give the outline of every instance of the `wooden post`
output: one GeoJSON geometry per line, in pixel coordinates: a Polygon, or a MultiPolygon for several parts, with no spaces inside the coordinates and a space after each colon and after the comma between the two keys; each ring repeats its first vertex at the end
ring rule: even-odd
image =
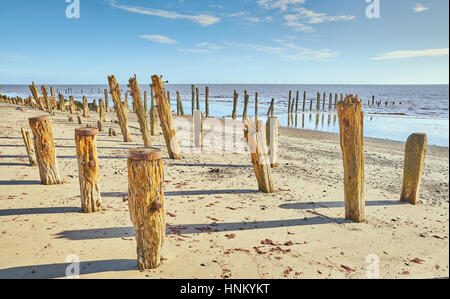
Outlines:
{"type": "Polygon", "coordinates": [[[234,91],[233,108],[232,114],[232,118],[234,121],[237,117],[237,106],[238,98],[238,94],[235,89],[234,91]]]}
{"type": "Polygon", "coordinates": [[[151,147],[152,145],[150,132],[149,128],[149,124],[146,113],[143,106],[140,88],[135,74],[134,78],[129,78],[129,87],[131,90],[131,94],[133,101],[133,106],[135,107],[136,113],[140,126],[141,133],[143,138],[144,146],[147,147],[151,147]]]}
{"type": "Polygon", "coordinates": [[[306,104],[306,91],[304,91],[303,96],[303,100],[302,111],[305,112],[306,104]]]}
{"type": "Polygon", "coordinates": [[[364,208],[365,210],[364,193],[364,148],[363,125],[363,113],[361,109],[362,102],[356,97],[350,94],[345,100],[338,103],[338,113],[340,129],[340,142],[343,155],[344,173],[345,210],[346,219],[357,222],[361,222],[365,221],[364,208]]]}
{"type": "Polygon", "coordinates": [[[196,110],[200,110],[199,94],[199,88],[196,88],[196,110]]]}
{"type": "Polygon", "coordinates": [[[329,95],[329,102],[328,109],[329,111],[332,110],[333,97],[331,92],[329,95]]]}
{"type": "Polygon", "coordinates": [[[255,121],[257,124],[258,120],[258,92],[255,92],[255,121]]]}
{"type": "Polygon", "coordinates": [[[36,158],[39,168],[41,182],[45,185],[62,184],[59,173],[55,150],[55,145],[53,137],[52,127],[49,119],[46,115],[41,117],[29,118],[29,124],[33,134],[34,138],[36,158]]]}
{"type": "Polygon", "coordinates": [[[170,159],[181,159],[181,153],[179,147],[175,129],[173,123],[172,115],[169,107],[166,100],[164,90],[164,86],[160,77],[155,74],[152,78],[152,82],[155,89],[156,102],[158,107],[158,112],[161,125],[165,139],[170,159]]]}
{"type": "Polygon", "coordinates": [[[58,95],[59,101],[59,110],[63,112],[65,112],[65,105],[64,96],[61,94],[58,95]]]}
{"type": "Polygon", "coordinates": [[[195,86],[193,85],[191,85],[192,96],[192,100],[191,115],[193,116],[195,108],[195,86]]]}
{"type": "Polygon", "coordinates": [[[320,109],[320,94],[318,91],[317,96],[316,111],[319,111],[320,109]]]}
{"type": "Polygon", "coordinates": [[[270,105],[267,113],[267,117],[272,116],[273,118],[274,112],[274,103],[275,99],[273,98],[271,99],[271,103],[270,105]]]}
{"type": "Polygon", "coordinates": [[[247,117],[247,112],[249,99],[249,95],[245,92],[244,104],[243,119],[244,121],[247,117]]]}
{"type": "Polygon", "coordinates": [[[103,99],[99,99],[99,118],[100,122],[106,122],[106,114],[104,101],[103,99]]]}
{"type": "Polygon", "coordinates": [[[206,86],[205,91],[205,106],[206,106],[205,108],[206,118],[210,117],[209,116],[209,88],[210,87],[206,86]]]}
{"type": "Polygon", "coordinates": [[[338,99],[338,95],[336,92],[335,95],[334,107],[336,110],[338,99]]]}
{"type": "Polygon", "coordinates": [[[102,202],[101,197],[99,183],[99,165],[96,144],[96,137],[98,134],[98,130],[94,128],[80,128],[75,130],[75,140],[79,179],[81,203],[82,209],[84,213],[91,213],[100,211],[102,202]]]}
{"type": "Polygon", "coordinates": [[[273,182],[270,165],[270,161],[267,148],[266,141],[266,137],[264,131],[264,125],[262,124],[258,126],[259,130],[258,131],[255,122],[250,118],[245,120],[244,121],[244,135],[248,145],[254,170],[258,183],[258,187],[260,191],[267,193],[273,193],[274,191],[273,182]]]}
{"type": "Polygon", "coordinates": [[[99,113],[99,109],[95,98],[93,101],[93,109],[95,113],[99,113]]]}
{"type": "Polygon", "coordinates": [[[109,130],[109,134],[110,138],[112,136],[117,136],[117,135],[114,129],[112,128],[110,128],[109,130]]]}
{"type": "Polygon", "coordinates": [[[375,97],[373,94],[372,99],[371,105],[374,106],[375,102],[375,97]]]}
{"type": "Polygon", "coordinates": [[[184,116],[184,111],[182,102],[179,92],[177,92],[177,100],[179,103],[179,108],[181,117],[182,116],[184,116]]]}
{"type": "Polygon", "coordinates": [[[101,121],[97,121],[97,125],[98,131],[103,131],[104,130],[103,127],[103,123],[101,121]]]}
{"type": "Polygon", "coordinates": [[[33,84],[29,86],[30,90],[31,91],[34,98],[38,107],[40,110],[44,110],[44,106],[42,102],[42,99],[34,82],[31,83],[33,84]]]}
{"type": "Polygon", "coordinates": [[[78,124],[80,124],[81,126],[82,122],[81,117],[78,115],[77,114],[77,118],[78,124]]]}
{"type": "Polygon", "coordinates": [[[323,100],[322,111],[325,111],[326,95],[325,91],[323,94],[323,100]]]}
{"type": "MultiPolygon", "coordinates": [[[[146,270],[153,269],[159,266],[160,262],[160,251],[164,243],[166,225],[165,221],[164,194],[164,174],[161,151],[156,148],[135,148],[130,151],[130,155],[128,161],[128,198],[130,217],[133,224],[137,246],[137,258],[138,266],[141,271],[146,270]]],[[[158,94],[158,88],[155,93],[158,94]]]]}
{"type": "Polygon", "coordinates": [[[151,89],[151,99],[150,118],[150,132],[152,136],[157,136],[158,134],[158,125],[157,127],[158,119],[158,115],[157,108],[155,105],[154,90],[152,86],[151,89]]]}
{"type": "Polygon", "coordinates": [[[201,148],[203,145],[203,113],[199,110],[195,110],[197,111],[194,111],[193,123],[194,137],[194,144],[196,148],[201,148]]]}
{"type": "Polygon", "coordinates": [[[69,98],[69,102],[70,114],[76,114],[76,110],[74,98],[75,97],[71,96],[69,98]]]}
{"type": "Polygon", "coordinates": [[[291,122],[291,102],[292,92],[290,89],[289,93],[288,104],[288,118],[287,123],[288,121],[288,126],[290,126],[291,122]]]}
{"type": "Polygon", "coordinates": [[[24,142],[29,160],[31,166],[37,166],[34,144],[31,138],[30,133],[31,132],[26,131],[22,128],[21,127],[21,131],[24,142]]]}
{"type": "Polygon", "coordinates": [[[270,157],[269,156],[271,168],[275,168],[278,167],[278,150],[279,128],[279,123],[278,118],[274,117],[269,117],[266,123],[266,135],[267,145],[269,149],[269,153],[270,157]]]}
{"type": "Polygon", "coordinates": [[[147,96],[147,92],[145,89],[144,94],[144,111],[147,116],[148,110],[148,105],[147,96]]]}
{"type": "Polygon", "coordinates": [[[130,130],[128,124],[128,111],[124,107],[121,102],[121,93],[119,84],[118,84],[116,79],[113,75],[108,77],[109,84],[110,88],[110,91],[115,108],[121,130],[123,136],[124,142],[132,142],[130,130]]]}
{"type": "Polygon", "coordinates": [[[106,112],[109,112],[110,111],[109,104],[108,92],[107,89],[104,89],[105,102],[105,106],[106,112]]]}
{"type": "Polygon", "coordinates": [[[129,109],[130,111],[129,106],[128,96],[128,92],[129,91],[125,92],[125,99],[124,101],[127,112],[128,113],[129,113],[129,109]]]}
{"type": "Polygon", "coordinates": [[[49,99],[47,90],[44,84],[43,86],[42,84],[41,89],[41,90],[43,94],[45,105],[47,109],[47,110],[50,114],[52,111],[52,107],[49,99]]]}
{"type": "Polygon", "coordinates": [[[420,196],[419,192],[421,179],[423,171],[427,147],[427,135],[415,133],[408,137],[405,147],[404,169],[403,178],[403,184],[400,199],[400,201],[409,203],[415,205],[419,202],[420,196]]]}
{"type": "Polygon", "coordinates": [[[83,117],[89,117],[89,110],[87,98],[84,95],[83,97],[83,117]]]}
{"type": "Polygon", "coordinates": [[[168,101],[169,108],[169,110],[171,106],[170,93],[171,92],[167,91],[167,103],[168,101]]]}
{"type": "Polygon", "coordinates": [[[179,93],[177,90],[176,94],[177,100],[177,116],[181,116],[180,102],[181,102],[179,93]]]}

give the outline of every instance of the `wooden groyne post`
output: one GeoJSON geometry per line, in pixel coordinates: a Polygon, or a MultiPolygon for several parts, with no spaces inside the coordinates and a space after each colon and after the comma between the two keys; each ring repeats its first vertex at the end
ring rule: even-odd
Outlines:
{"type": "Polygon", "coordinates": [[[274,114],[274,105],[275,99],[273,98],[271,99],[271,103],[270,105],[267,113],[267,117],[272,116],[273,118],[274,114]]]}
{"type": "Polygon", "coordinates": [[[306,106],[306,91],[304,91],[303,96],[302,111],[305,112],[306,106]]]}
{"type": "Polygon", "coordinates": [[[98,134],[98,130],[94,128],[79,128],[75,130],[75,140],[79,179],[81,203],[82,209],[84,213],[91,213],[99,211],[102,203],[99,182],[99,164],[96,143],[96,137],[98,134]]]}
{"type": "Polygon", "coordinates": [[[86,96],[83,96],[83,117],[89,117],[89,111],[88,102],[86,96]]]}
{"type": "Polygon", "coordinates": [[[270,164],[272,168],[274,168],[278,167],[278,155],[279,127],[279,123],[278,118],[274,117],[269,117],[266,123],[266,135],[267,145],[269,150],[269,154],[270,164]]]}
{"type": "Polygon", "coordinates": [[[100,122],[106,122],[106,113],[105,104],[103,99],[99,99],[99,118],[100,122]]]}
{"type": "Polygon", "coordinates": [[[209,88],[207,85],[205,88],[205,110],[206,118],[209,118],[209,88]]]}
{"type": "Polygon", "coordinates": [[[108,80],[110,88],[110,91],[115,108],[121,130],[123,137],[124,142],[132,142],[130,130],[128,124],[128,110],[125,105],[122,105],[121,98],[121,93],[119,84],[118,84],[116,79],[113,74],[112,76],[108,76],[108,80]]]}
{"type": "Polygon", "coordinates": [[[64,96],[61,94],[58,95],[59,101],[59,109],[61,112],[65,112],[65,103],[64,96]]]}
{"type": "Polygon", "coordinates": [[[232,118],[234,121],[237,117],[237,106],[238,98],[238,94],[236,90],[234,90],[233,105],[232,118]]]}
{"type": "MultiPolygon", "coordinates": [[[[135,235],[137,246],[137,258],[138,266],[141,271],[155,268],[159,266],[160,262],[160,251],[163,245],[165,236],[165,216],[163,184],[164,182],[164,175],[161,150],[155,148],[135,148],[130,151],[128,162],[128,198],[130,217],[134,227],[135,235]]],[[[157,87],[156,91],[158,99],[159,90],[157,87]]]]}
{"type": "Polygon", "coordinates": [[[407,202],[414,205],[418,203],[420,198],[419,192],[421,179],[423,171],[427,147],[427,135],[416,133],[409,136],[406,143],[405,148],[403,182],[400,200],[403,202],[407,202]]]}
{"type": "Polygon", "coordinates": [[[255,120],[257,123],[258,119],[258,92],[255,92],[255,120]]]}
{"type": "Polygon", "coordinates": [[[200,106],[199,95],[199,88],[196,88],[196,110],[200,110],[200,106]]]}
{"type": "Polygon", "coordinates": [[[193,116],[195,108],[195,86],[193,85],[191,85],[192,98],[191,109],[191,115],[193,116]]]}
{"type": "Polygon", "coordinates": [[[171,112],[165,96],[164,90],[164,86],[161,79],[157,74],[152,77],[152,85],[154,85],[156,102],[157,104],[159,117],[165,140],[169,155],[170,159],[181,159],[181,152],[179,148],[178,142],[175,129],[173,124],[173,120],[171,112]]]}
{"type": "Polygon", "coordinates": [[[37,166],[34,144],[33,140],[31,139],[30,132],[26,131],[22,128],[21,127],[21,132],[24,142],[29,160],[31,166],[37,166]]]}
{"type": "Polygon", "coordinates": [[[320,102],[321,102],[320,98],[320,94],[321,93],[317,92],[317,100],[316,107],[316,111],[319,111],[320,109],[320,102]]]}
{"type": "Polygon", "coordinates": [[[144,94],[144,111],[146,115],[148,111],[148,103],[147,92],[145,89],[144,94]]]}
{"type": "Polygon", "coordinates": [[[109,112],[110,111],[109,104],[108,90],[106,89],[104,89],[105,105],[106,112],[109,112]]]}
{"type": "Polygon", "coordinates": [[[44,116],[39,117],[29,118],[29,123],[34,139],[36,158],[39,169],[41,182],[45,185],[50,185],[62,183],[58,169],[52,127],[48,116],[44,116]]]}
{"type": "Polygon", "coordinates": [[[244,135],[248,145],[255,174],[258,182],[258,186],[259,190],[265,193],[274,193],[273,181],[271,171],[270,162],[264,129],[263,123],[258,126],[259,131],[254,121],[250,118],[245,120],[244,121],[244,135]]]}
{"type": "Polygon", "coordinates": [[[361,110],[362,102],[356,97],[350,95],[343,100],[345,101],[340,101],[337,106],[340,129],[340,142],[343,156],[344,174],[345,210],[346,219],[356,222],[361,222],[365,221],[365,216],[364,211],[365,207],[364,196],[364,148],[363,125],[363,113],[361,110]]]}
{"type": "Polygon", "coordinates": [[[291,104],[292,96],[292,92],[290,89],[289,93],[288,102],[288,118],[287,123],[288,121],[288,126],[290,126],[291,122],[291,104]]]}
{"type": "Polygon", "coordinates": [[[149,123],[146,112],[144,109],[141,94],[140,87],[137,80],[136,75],[129,79],[129,87],[131,91],[131,95],[133,100],[133,106],[135,107],[136,113],[140,127],[141,133],[143,138],[144,146],[147,147],[151,147],[152,145],[150,132],[149,127],[149,123]]]}
{"type": "Polygon", "coordinates": [[[34,82],[33,80],[32,85],[29,86],[31,92],[35,100],[37,105],[40,110],[44,110],[44,105],[43,107],[42,99],[34,82]]]}
{"type": "Polygon", "coordinates": [[[245,90],[244,101],[244,107],[243,116],[243,120],[247,119],[247,113],[249,100],[249,96],[245,90]]]}
{"type": "Polygon", "coordinates": [[[156,105],[155,106],[154,90],[151,84],[151,98],[150,117],[150,132],[152,136],[157,136],[158,134],[158,128],[157,124],[158,122],[158,113],[156,105]]]}

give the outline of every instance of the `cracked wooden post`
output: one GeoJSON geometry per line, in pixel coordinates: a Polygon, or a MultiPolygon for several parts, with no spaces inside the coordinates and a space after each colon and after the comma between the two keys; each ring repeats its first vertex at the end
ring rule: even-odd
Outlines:
{"type": "Polygon", "coordinates": [[[34,146],[33,140],[31,139],[30,132],[26,131],[22,128],[21,127],[21,131],[24,142],[29,160],[31,166],[37,166],[37,164],[34,146]]]}
{"type": "Polygon", "coordinates": [[[267,145],[269,149],[269,153],[270,157],[269,156],[271,168],[275,168],[278,167],[278,151],[279,129],[279,122],[277,117],[269,117],[266,123],[266,135],[267,145]]]}
{"type": "Polygon", "coordinates": [[[72,96],[69,97],[69,102],[70,114],[75,114],[76,112],[75,104],[74,101],[74,97],[72,96]]]}
{"type": "Polygon", "coordinates": [[[158,134],[158,125],[157,127],[158,119],[158,115],[157,108],[155,105],[154,90],[152,86],[151,87],[151,98],[150,117],[150,132],[152,136],[157,136],[158,134]]]}
{"type": "Polygon", "coordinates": [[[58,95],[59,101],[59,110],[63,112],[65,112],[65,105],[64,96],[61,94],[58,95]]]}
{"type": "Polygon", "coordinates": [[[237,108],[238,98],[238,94],[235,89],[234,91],[233,104],[232,118],[234,121],[237,117],[237,108]]]}
{"type": "Polygon", "coordinates": [[[32,85],[29,86],[31,92],[39,109],[42,110],[44,110],[44,105],[43,107],[42,99],[34,82],[33,80],[32,85]]]}
{"type": "MultiPolygon", "coordinates": [[[[160,263],[160,251],[164,243],[166,225],[165,220],[164,195],[164,175],[161,150],[154,148],[135,148],[130,151],[130,155],[128,161],[128,198],[130,217],[134,227],[135,235],[137,246],[137,258],[138,266],[141,271],[157,268],[160,263]]],[[[158,87],[156,90],[157,98],[160,97],[158,87]]]]}
{"type": "Polygon", "coordinates": [[[402,191],[401,192],[400,201],[409,203],[415,205],[419,203],[420,195],[419,189],[424,166],[424,162],[427,148],[427,135],[416,133],[409,136],[406,143],[405,148],[403,179],[402,191]]]}
{"type": "Polygon", "coordinates": [[[88,116],[89,118],[89,109],[88,102],[86,96],[83,96],[83,117],[87,118],[88,116]]]}
{"type": "Polygon", "coordinates": [[[111,96],[113,101],[116,112],[123,137],[124,142],[132,142],[130,130],[128,124],[128,110],[126,109],[126,105],[122,105],[121,98],[121,93],[119,84],[118,84],[116,79],[113,74],[112,76],[108,76],[108,81],[109,83],[111,96]]]}
{"type": "Polygon", "coordinates": [[[106,112],[109,112],[110,110],[109,105],[108,90],[106,89],[104,89],[105,103],[105,108],[106,112]]]}
{"type": "Polygon", "coordinates": [[[106,114],[104,101],[103,99],[99,99],[99,118],[100,122],[106,122],[106,114]]]}
{"type": "Polygon", "coordinates": [[[364,148],[363,125],[363,113],[361,109],[362,102],[356,97],[350,94],[344,101],[340,101],[337,106],[340,129],[340,142],[343,156],[344,174],[345,210],[346,219],[356,222],[361,222],[365,221],[365,215],[364,211],[365,207],[364,196],[364,148]]]}
{"type": "Polygon", "coordinates": [[[155,74],[152,78],[152,84],[155,90],[155,97],[161,126],[164,136],[170,159],[181,159],[181,152],[179,148],[176,132],[174,127],[172,115],[165,96],[164,90],[164,86],[160,77],[155,74]]]}
{"type": "Polygon", "coordinates": [[[149,127],[149,122],[147,118],[146,112],[143,107],[141,93],[139,85],[137,80],[136,75],[134,77],[129,79],[129,87],[131,91],[131,95],[133,100],[133,105],[135,108],[144,144],[145,147],[151,147],[152,145],[150,132],[149,127]]]}
{"type": "Polygon", "coordinates": [[[51,113],[52,111],[52,107],[49,99],[47,90],[44,84],[43,86],[42,84],[41,89],[44,99],[45,105],[48,112],[51,113]]]}
{"type": "Polygon", "coordinates": [[[207,85],[205,88],[205,110],[206,118],[210,117],[209,116],[209,88],[207,85]]]}
{"type": "Polygon", "coordinates": [[[57,160],[55,150],[55,146],[52,129],[49,117],[45,116],[29,118],[29,124],[33,134],[35,147],[36,159],[38,164],[41,182],[45,185],[61,184],[62,182],[59,174],[57,160]]]}
{"type": "Polygon", "coordinates": [[[171,92],[167,91],[167,100],[169,107],[170,110],[171,108],[171,104],[170,93],[171,92]]]}
{"type": "Polygon", "coordinates": [[[264,128],[264,124],[259,125],[259,130],[257,130],[257,127],[254,121],[250,118],[245,120],[244,121],[244,135],[248,145],[255,174],[258,182],[258,186],[259,190],[265,193],[273,193],[274,191],[273,182],[270,165],[270,161],[267,148],[266,141],[266,137],[264,128]]]}
{"type": "Polygon", "coordinates": [[[199,110],[195,110],[197,111],[194,111],[193,123],[194,137],[194,144],[196,148],[201,148],[203,144],[203,113],[199,110]]]}
{"type": "Polygon", "coordinates": [[[98,130],[94,128],[79,128],[75,130],[75,139],[80,189],[81,205],[84,213],[91,213],[100,211],[102,202],[101,197],[99,183],[99,165],[96,144],[96,137],[98,134],[98,130]]]}

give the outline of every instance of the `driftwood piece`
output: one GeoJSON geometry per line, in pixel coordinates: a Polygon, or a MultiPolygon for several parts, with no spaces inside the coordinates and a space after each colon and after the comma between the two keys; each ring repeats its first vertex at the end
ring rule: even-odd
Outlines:
{"type": "Polygon", "coordinates": [[[59,173],[55,150],[55,146],[51,124],[49,119],[46,115],[41,117],[29,118],[29,124],[33,134],[35,147],[36,158],[39,168],[41,182],[45,185],[50,185],[62,183],[59,173]]]}
{"type": "Polygon", "coordinates": [[[143,106],[140,88],[137,80],[136,75],[134,77],[129,79],[129,87],[131,91],[131,95],[133,100],[133,106],[135,109],[144,143],[144,147],[151,147],[152,145],[150,132],[149,127],[149,122],[147,118],[146,112],[143,106]]]}
{"type": "Polygon", "coordinates": [[[250,118],[245,120],[244,121],[244,135],[248,145],[254,170],[258,183],[259,190],[266,193],[273,193],[274,191],[273,182],[270,165],[270,161],[266,144],[266,138],[263,124],[258,125],[259,130],[257,130],[256,126],[253,120],[250,118]]]}
{"type": "Polygon", "coordinates": [[[364,211],[365,207],[364,196],[364,148],[363,125],[363,113],[361,109],[362,102],[356,97],[350,95],[344,99],[344,101],[339,102],[337,106],[340,129],[340,142],[343,156],[344,172],[345,211],[346,219],[357,222],[361,222],[365,221],[365,216],[364,211]]]}
{"type": "Polygon", "coordinates": [[[162,153],[158,148],[135,148],[130,151],[130,156],[128,160],[128,177],[129,195],[128,199],[130,215],[131,220],[133,224],[137,246],[137,258],[138,266],[141,271],[158,267],[160,263],[160,251],[164,242],[165,234],[165,215],[163,186],[164,180],[164,176],[162,158],[162,153]]]}
{"type": "Polygon", "coordinates": [[[427,135],[416,133],[409,136],[406,143],[405,148],[403,182],[400,200],[403,202],[407,202],[414,205],[418,203],[420,198],[420,191],[419,193],[421,179],[423,171],[427,147],[427,135]]]}
{"type": "Polygon", "coordinates": [[[81,205],[84,213],[93,213],[101,210],[101,202],[102,204],[99,182],[99,164],[96,143],[96,137],[98,134],[98,130],[94,128],[80,128],[75,130],[75,139],[80,189],[81,205]]]}
{"type": "Polygon", "coordinates": [[[119,121],[119,125],[122,133],[124,142],[132,142],[131,134],[128,123],[128,109],[122,105],[121,98],[121,92],[119,84],[117,82],[116,78],[112,75],[113,76],[108,76],[108,80],[110,89],[111,96],[113,101],[116,113],[119,121]]]}
{"type": "Polygon", "coordinates": [[[164,136],[170,159],[181,159],[181,152],[179,148],[176,132],[174,127],[172,115],[168,104],[166,98],[164,86],[160,77],[155,74],[152,78],[152,84],[155,90],[155,97],[161,126],[164,136]]]}
{"type": "Polygon", "coordinates": [[[29,160],[31,166],[37,166],[34,144],[32,138],[31,140],[30,132],[26,131],[22,128],[21,127],[21,131],[24,142],[29,160]]]}

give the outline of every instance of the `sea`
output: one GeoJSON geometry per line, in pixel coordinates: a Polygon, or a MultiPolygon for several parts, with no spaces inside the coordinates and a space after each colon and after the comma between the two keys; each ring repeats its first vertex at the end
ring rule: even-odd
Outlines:
{"type": "MultiPolygon", "coordinates": [[[[331,92],[333,104],[335,100],[335,94],[350,94],[357,95],[363,101],[364,121],[364,136],[374,138],[404,142],[411,133],[426,133],[430,145],[449,147],[449,85],[308,85],[258,84],[193,84],[199,89],[200,109],[205,111],[205,88],[209,86],[209,117],[230,118],[232,113],[234,89],[238,94],[238,117],[242,116],[244,105],[244,92],[248,91],[249,99],[247,115],[253,118],[255,114],[255,94],[258,93],[258,119],[265,120],[271,99],[275,99],[274,115],[278,117],[281,126],[288,126],[304,130],[314,130],[335,133],[339,133],[339,126],[334,107],[329,111],[329,98],[331,92]],[[288,123],[288,104],[290,91],[292,91],[292,99],[296,101],[297,91],[299,95],[297,117],[294,113],[293,123],[288,123]],[[317,93],[326,95],[326,104],[324,109],[322,102],[318,112],[316,106],[317,93]],[[304,92],[306,92],[306,100],[305,111],[303,111],[303,100],[304,92]],[[372,97],[381,105],[372,105],[372,97]],[[310,101],[314,102],[310,111],[310,101]]],[[[77,100],[82,100],[83,95],[87,97],[89,103],[104,97],[104,89],[109,89],[107,85],[53,85],[57,93],[63,94],[67,100],[71,95],[77,100]]],[[[176,93],[179,92],[185,114],[191,114],[191,84],[166,84],[165,89],[169,92],[172,109],[176,109],[176,93]]],[[[0,93],[12,97],[18,96],[24,98],[31,94],[28,85],[0,85],[0,93]]],[[[141,84],[142,95],[146,89],[150,102],[150,84],[141,84]]],[[[123,99],[128,88],[125,83],[121,87],[123,94],[123,99]]],[[[127,96],[131,106],[131,96],[127,96]]],[[[46,84],[48,89],[52,84],[46,84]]]]}

